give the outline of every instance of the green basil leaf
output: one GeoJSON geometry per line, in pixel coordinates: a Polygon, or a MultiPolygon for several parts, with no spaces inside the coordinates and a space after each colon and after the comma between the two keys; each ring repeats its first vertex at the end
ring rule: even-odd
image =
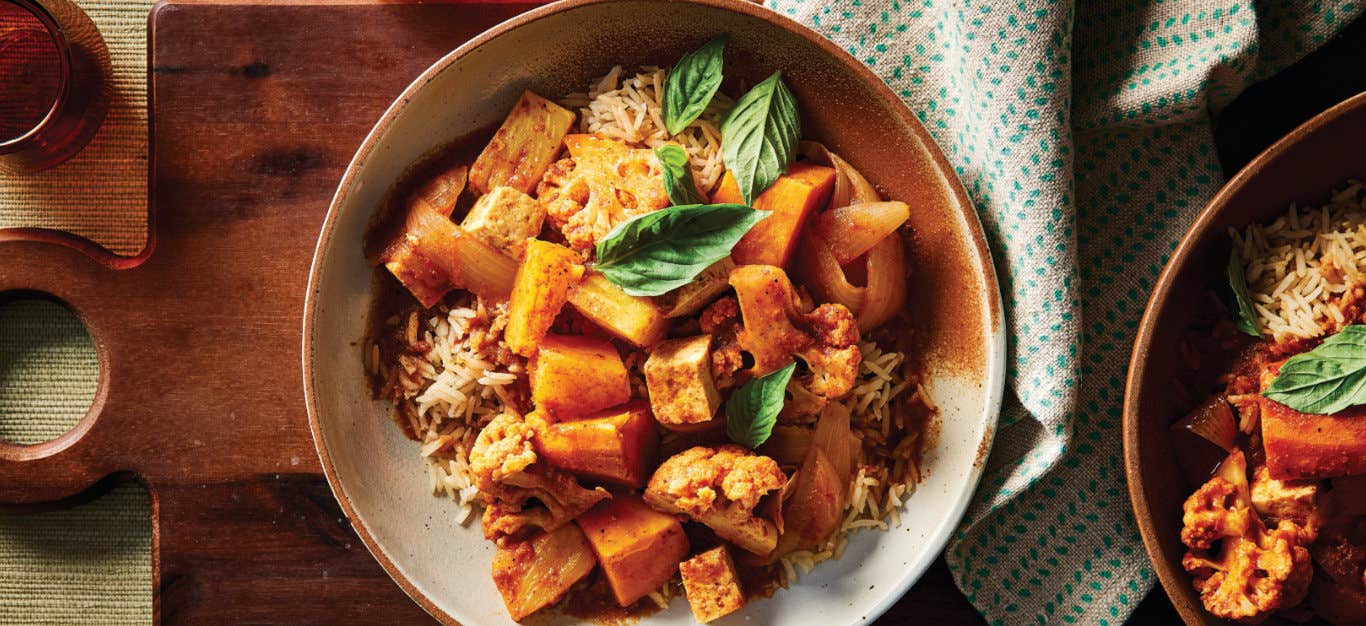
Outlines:
{"type": "Polygon", "coordinates": [[[729,35],[722,35],[710,41],[697,50],[684,55],[669,71],[664,82],[661,106],[666,129],[671,136],[676,135],[702,114],[718,90],[722,81],[723,51],[729,35]]]}
{"type": "Polygon", "coordinates": [[[688,283],[713,264],[728,256],[735,245],[754,225],[771,213],[737,204],[689,204],[647,213],[618,224],[609,234],[597,243],[595,269],[629,294],[640,296],[662,295],[688,283]]]}
{"type": "Polygon", "coordinates": [[[789,164],[793,161],[800,136],[800,121],[795,97],[781,79],[781,72],[775,72],[740,98],[724,118],[721,127],[723,160],[735,177],[744,200],[749,204],[787,170],[789,164]]]}
{"type": "Polygon", "coordinates": [[[733,392],[725,406],[727,435],[732,441],[753,449],[763,444],[770,436],[785,401],[785,389],[795,370],[795,361],[785,367],[750,381],[733,392]]]}
{"type": "Polygon", "coordinates": [[[1245,333],[1254,337],[1261,338],[1260,324],[1249,293],[1246,281],[1244,269],[1236,249],[1231,252],[1227,268],[1227,279],[1233,293],[1237,308],[1237,327],[1245,333]]]}
{"type": "Polygon", "coordinates": [[[1324,414],[1337,413],[1349,407],[1366,404],[1366,325],[1349,325],[1311,351],[1291,357],[1282,366],[1277,376],[1262,394],[1266,397],[1303,413],[1324,414]]]}
{"type": "Polygon", "coordinates": [[[693,179],[687,152],[679,146],[672,144],[666,144],[654,150],[662,168],[664,185],[671,204],[677,206],[695,204],[701,204],[705,202],[698,192],[693,179]]]}

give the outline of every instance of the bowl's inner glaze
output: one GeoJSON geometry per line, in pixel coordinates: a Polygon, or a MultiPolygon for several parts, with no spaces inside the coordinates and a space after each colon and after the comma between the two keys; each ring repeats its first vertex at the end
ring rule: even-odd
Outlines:
{"type": "Polygon", "coordinates": [[[1306,124],[1276,145],[1241,172],[1205,209],[1170,261],[1149,304],[1135,349],[1125,407],[1126,468],[1135,512],[1147,548],[1166,591],[1189,624],[1223,624],[1207,614],[1180,562],[1185,549],[1180,540],[1182,504],[1191,493],[1178,465],[1168,427],[1193,407],[1191,399],[1173,392],[1173,373],[1186,369],[1179,344],[1203,310],[1209,307],[1210,290],[1223,288],[1230,247],[1229,229],[1270,222],[1293,204],[1303,207],[1323,206],[1332,192],[1350,180],[1366,178],[1366,154],[1359,148],[1366,139],[1366,97],[1358,96],[1306,124]]]}
{"type": "MultiPolygon", "coordinates": [[[[656,1],[577,2],[541,8],[468,45],[434,66],[397,101],[362,147],[339,189],[318,245],[305,320],[305,386],[317,444],[335,491],[362,537],[403,587],[438,618],[472,624],[511,624],[488,574],[493,550],[477,526],[459,527],[452,503],[431,496],[416,444],[406,439],[389,419],[390,406],[369,397],[359,352],[372,295],[372,273],[361,248],[366,225],[388,189],[408,166],[439,147],[499,122],[524,88],[552,97],[579,90],[615,65],[666,64],[721,32],[733,35],[726,53],[727,79],[754,82],[779,68],[799,99],[805,137],[821,140],[848,159],[889,196],[911,203],[915,247],[907,253],[913,269],[910,291],[917,326],[908,329],[943,421],[938,441],[925,457],[929,473],[908,505],[898,529],[854,536],[842,560],[823,564],[793,589],[756,603],[719,623],[838,624],[866,622],[885,610],[934,559],[960,517],[985,461],[1003,386],[1004,346],[996,284],[976,219],[960,186],[919,126],[876,80],[837,50],[762,8],[728,0],[683,3],[656,1]]],[[[680,599],[649,623],[691,624],[687,604],[680,599]]],[[[571,620],[553,615],[537,622],[557,623],[571,620]]]]}

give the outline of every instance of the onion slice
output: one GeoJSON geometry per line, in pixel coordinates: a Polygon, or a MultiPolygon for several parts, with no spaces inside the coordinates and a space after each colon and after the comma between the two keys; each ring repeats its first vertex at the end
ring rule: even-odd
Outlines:
{"type": "Polygon", "coordinates": [[[844,306],[857,316],[865,301],[866,288],[854,285],[849,282],[844,270],[831,252],[829,246],[815,229],[809,229],[806,233],[802,249],[807,253],[799,256],[797,270],[802,280],[821,302],[834,302],[844,306]]]}
{"type": "Polygon", "coordinates": [[[1178,430],[1183,430],[1198,436],[1227,451],[1233,450],[1235,446],[1238,430],[1233,410],[1222,395],[1214,395],[1193,410],[1171,428],[1178,430]]]}
{"type": "Polygon", "coordinates": [[[830,159],[837,172],[837,183],[832,199],[832,206],[845,206],[852,204],[881,201],[881,197],[871,183],[846,161],[834,153],[830,153],[830,159]],[[848,184],[845,198],[841,198],[841,190],[839,186],[839,175],[841,171],[847,179],[848,184]]]}
{"type": "Polygon", "coordinates": [[[818,215],[810,227],[815,232],[826,242],[839,265],[846,265],[867,252],[880,241],[900,228],[909,218],[909,207],[905,203],[894,201],[880,201],[849,205],[832,209],[818,215]]]}
{"type": "Polygon", "coordinates": [[[860,332],[865,333],[894,318],[904,307],[906,296],[906,278],[907,268],[902,240],[897,232],[885,237],[868,252],[867,263],[867,285],[862,306],[856,314],[860,332]]]}

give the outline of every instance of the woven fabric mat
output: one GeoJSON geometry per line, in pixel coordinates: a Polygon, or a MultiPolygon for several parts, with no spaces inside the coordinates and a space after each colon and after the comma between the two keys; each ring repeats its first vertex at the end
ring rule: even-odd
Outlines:
{"type": "MultiPolygon", "coordinates": [[[[0,624],[149,624],[152,620],[152,542],[150,497],[140,485],[123,484],[90,503],[65,510],[39,513],[0,512],[0,624]]],[[[82,235],[120,255],[137,255],[147,240],[147,20],[153,0],[100,0],[80,3],[98,26],[108,46],[113,67],[113,93],[107,118],[93,141],[72,160],[38,175],[0,176],[0,227],[48,227],[82,235]]],[[[77,318],[62,306],[43,301],[0,302],[0,439],[27,444],[50,440],[69,430],[91,406],[98,378],[98,365],[92,342],[77,318]]]]}
{"type": "Polygon", "coordinates": [[[96,136],[79,154],[63,164],[41,173],[20,175],[0,174],[0,227],[43,227],[67,231],[87,238],[119,255],[135,255],[143,249],[147,238],[148,179],[147,90],[147,19],[154,0],[95,0],[78,3],[94,21],[106,41],[112,64],[112,94],[108,114],[96,136]]]}

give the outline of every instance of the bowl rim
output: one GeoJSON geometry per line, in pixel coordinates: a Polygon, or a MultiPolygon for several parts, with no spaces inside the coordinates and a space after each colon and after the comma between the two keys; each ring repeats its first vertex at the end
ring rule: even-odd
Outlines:
{"type": "Polygon", "coordinates": [[[1153,522],[1153,514],[1144,495],[1145,481],[1138,451],[1140,430],[1139,409],[1136,395],[1147,366],[1158,314],[1170,295],[1178,270],[1186,264],[1199,243],[1209,236],[1215,217],[1223,212],[1232,198],[1270,163],[1278,158],[1287,150],[1330,123],[1359,108],[1366,107],[1366,91],[1343,100],[1299,125],[1260,153],[1228,180],[1201,210],[1166,263],[1146,304],[1137,332],[1127,374],[1122,419],[1122,440],[1126,479],[1131,506],[1151,565],[1156,572],[1166,594],[1187,624],[1198,624],[1209,615],[1201,604],[1191,602],[1186,590],[1190,583],[1184,572],[1161,564],[1158,558],[1164,547],[1153,522]]]}
{"type": "MultiPolygon", "coordinates": [[[[758,3],[741,0],[674,0],[733,12],[765,21],[805,40],[840,62],[890,107],[923,144],[937,172],[945,178],[946,192],[954,198],[966,228],[957,230],[960,237],[965,236],[970,258],[979,265],[986,310],[982,320],[985,348],[982,387],[985,396],[984,412],[989,414],[966,482],[937,532],[927,537],[925,559],[909,564],[900,579],[887,587],[888,592],[863,615],[860,624],[871,623],[898,601],[942,553],[980,484],[989,451],[993,444],[1004,393],[1007,352],[1003,306],[998,276],[980,219],[962,181],[935,140],[905,103],[872,71],[834,43],[805,26],[758,3]]],[[[444,624],[460,625],[459,621],[440,607],[400,571],[359,516],[343,488],[324,440],[318,413],[313,365],[314,330],[324,248],[332,238],[341,204],[352,193],[357,177],[379,141],[418,92],[454,63],[504,33],[549,16],[587,6],[613,3],[618,0],[558,0],[529,9],[471,38],[441,57],[415,78],[389,105],[357,148],[342,177],[321,226],[310,267],[302,318],[302,381],[310,434],[328,485],[358,537],[395,583],[431,616],[444,624]]]]}

